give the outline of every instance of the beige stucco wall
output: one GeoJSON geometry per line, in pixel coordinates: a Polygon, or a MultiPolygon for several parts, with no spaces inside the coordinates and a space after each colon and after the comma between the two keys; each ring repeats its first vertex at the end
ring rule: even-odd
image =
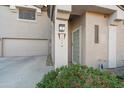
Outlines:
{"type": "Polygon", "coordinates": [[[56,14],[52,17],[55,17],[53,22],[55,22],[54,27],[54,39],[55,37],[54,44],[55,48],[54,55],[55,59],[54,57],[55,68],[56,68],[60,67],[64,65],[68,65],[68,20],[67,18],[69,17],[70,13],[70,6],[67,6],[67,8],[68,9],[64,10],[62,9],[66,7],[66,5],[62,7],[61,8],[57,6],[55,8],[54,14],[56,14]],[[63,32],[59,31],[59,26],[60,24],[64,24],[65,26],[65,30],[63,32]],[[63,15],[68,17],[65,17],[60,16],[63,12],[65,14],[63,15]],[[67,10],[69,11],[67,12],[66,10],[67,10]]]}
{"type": "MultiPolygon", "coordinates": [[[[115,12],[113,14],[115,15],[111,17],[114,17],[112,19],[119,20],[124,20],[124,14],[123,10],[122,10],[118,7],[116,6],[118,5],[95,5],[102,8],[103,8],[103,12],[105,8],[106,9],[114,10],[113,11],[115,12]]],[[[100,9],[98,8],[97,8],[98,10],[100,9]]],[[[109,20],[112,21],[111,19],[109,20]]]]}
{"type": "MultiPolygon", "coordinates": [[[[83,15],[79,17],[78,17],[70,22],[69,23],[69,55],[69,62],[73,61],[72,60],[72,35],[72,31],[76,28],[80,26],[82,26],[81,32],[82,30],[81,41],[81,60],[82,64],[89,66],[95,67],[99,67],[99,64],[103,63],[105,67],[108,67],[108,35],[108,18],[109,18],[108,16],[104,16],[104,14],[95,13],[91,12],[85,12],[87,13],[83,15]],[[94,31],[94,25],[99,25],[99,44],[95,44],[94,41],[95,32],[94,31]]],[[[116,53],[117,59],[117,67],[124,66],[124,39],[123,41],[124,33],[124,25],[122,21],[118,21],[117,23],[116,21],[117,27],[117,38],[116,42],[117,50],[116,49],[117,55],[116,53]]]]}
{"type": "Polygon", "coordinates": [[[122,21],[118,23],[117,30],[117,42],[116,40],[117,44],[117,65],[118,67],[123,66],[124,66],[124,38],[123,40],[124,36],[124,25],[122,21]]]}
{"type": "Polygon", "coordinates": [[[71,11],[71,7],[72,9],[71,5],[56,5],[56,7],[58,10],[71,11]]]}
{"type": "Polygon", "coordinates": [[[88,66],[97,67],[99,66],[99,64],[104,62],[104,60],[107,64],[106,60],[107,62],[107,52],[108,46],[107,44],[108,40],[107,42],[108,38],[108,30],[107,21],[107,17],[103,17],[105,16],[102,14],[94,13],[90,12],[86,12],[86,63],[88,66]],[[94,25],[99,25],[99,44],[95,44],[94,41],[94,25]]]}
{"type": "Polygon", "coordinates": [[[0,6],[0,22],[1,20],[0,24],[1,28],[0,30],[1,36],[6,37],[11,37],[15,38],[13,37],[17,38],[15,37],[25,38],[29,37],[30,38],[39,38],[44,39],[44,38],[48,39],[49,38],[50,24],[49,26],[50,22],[50,21],[47,16],[47,12],[42,12],[41,16],[37,16],[36,22],[22,21],[18,20],[17,16],[17,12],[15,13],[11,12],[9,7],[5,6],[0,6]]]}
{"type": "MultiPolygon", "coordinates": [[[[81,64],[94,67],[98,67],[100,63],[105,63],[105,67],[107,64],[107,48],[108,50],[107,44],[108,32],[107,19],[109,18],[105,18],[103,14],[94,13],[90,12],[87,12],[85,13],[81,16],[76,18],[76,19],[71,22],[70,23],[70,31],[72,31],[76,28],[80,26],[81,26],[81,47],[80,45],[81,49],[81,64]],[[94,25],[99,25],[99,32],[100,30],[99,35],[99,44],[95,44],[94,41],[94,25]],[[102,60],[102,62],[100,61],[99,63],[99,60],[102,60]]],[[[71,59],[72,59],[70,55],[71,55],[72,51],[71,52],[72,48],[68,48],[70,49],[69,54],[69,61],[71,61],[71,59]]],[[[71,46],[71,43],[69,43],[69,46],[71,46]]],[[[68,37],[71,38],[71,37],[72,36],[68,37]]]]}
{"type": "Polygon", "coordinates": [[[68,65],[68,36],[67,38],[68,34],[68,22],[63,20],[55,20],[56,24],[55,25],[55,68],[62,67],[60,66],[68,65]],[[59,24],[65,24],[65,33],[66,35],[64,39],[62,40],[61,40],[58,35],[59,29],[58,31],[59,24]]]}
{"type": "MultiPolygon", "coordinates": [[[[9,6],[0,6],[0,13],[1,11],[0,16],[0,37],[7,38],[25,38],[40,39],[50,39],[50,35],[51,25],[50,21],[47,15],[47,12],[42,11],[40,16],[38,13],[36,16],[36,20],[35,22],[27,21],[18,20],[18,12],[13,12],[11,11],[9,6]]],[[[0,52],[1,54],[1,49],[0,52]]],[[[0,46],[1,48],[1,44],[0,46]]]]}
{"type": "MultiPolygon", "coordinates": [[[[95,68],[100,66],[98,65],[103,63],[105,67],[108,67],[108,34],[109,30],[108,28],[111,23],[115,20],[119,20],[123,19],[123,12],[118,7],[114,5],[114,6],[100,6],[102,9],[102,7],[108,12],[109,16],[105,12],[100,12],[98,14],[96,10],[96,12],[86,12],[86,14],[84,10],[83,15],[79,14],[82,16],[75,18],[75,19],[71,21],[69,19],[69,26],[68,24],[69,29],[68,36],[68,61],[71,62],[72,62],[72,31],[78,27],[81,26],[81,59],[81,63],[85,65],[95,67],[95,68]],[[94,27],[95,25],[99,25],[99,44],[95,44],[94,40],[95,38],[95,31],[94,27]],[[115,15],[111,13],[114,12],[115,12],[115,15]],[[112,11],[109,11],[108,10],[110,10],[112,11]],[[106,9],[109,9],[107,10],[106,9]],[[101,13],[103,14],[100,14],[101,13]]],[[[123,24],[119,22],[119,23],[117,22],[117,57],[117,66],[122,66],[124,62],[124,51],[123,40],[122,38],[124,37],[123,34],[124,27],[123,24]]],[[[56,6],[61,9],[62,7],[62,10],[66,10],[67,6],[56,6]]],[[[54,56],[58,59],[59,57],[57,58],[58,55],[56,55],[54,56]]],[[[100,9],[98,8],[97,8],[98,10],[100,9]]],[[[79,15],[78,12],[77,15],[79,15]]],[[[61,16],[62,15],[58,16],[61,17],[61,16]]],[[[62,53],[64,54],[63,51],[62,53]]],[[[58,20],[57,22],[59,22],[58,20]]],[[[56,40],[56,37],[55,38],[56,40]]]]}
{"type": "MultiPolygon", "coordinates": [[[[89,66],[98,67],[99,63],[104,63],[107,68],[108,66],[107,67],[108,58],[108,26],[107,22],[108,18],[104,18],[104,15],[102,14],[93,13],[87,12],[86,15],[86,64],[89,66]],[[99,25],[100,29],[99,38],[100,39],[99,44],[95,44],[94,41],[94,25],[99,25]],[[102,59],[99,61],[97,60],[102,59]]],[[[117,35],[116,44],[116,53],[117,61],[116,59],[117,67],[124,66],[124,46],[123,42],[124,43],[123,39],[124,35],[124,26],[123,21],[120,21],[116,22],[117,26],[117,30],[116,37],[117,35]]]]}

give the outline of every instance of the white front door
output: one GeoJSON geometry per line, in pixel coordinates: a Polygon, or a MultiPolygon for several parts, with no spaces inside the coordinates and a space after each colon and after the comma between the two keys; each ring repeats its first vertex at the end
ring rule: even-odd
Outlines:
{"type": "Polygon", "coordinates": [[[75,29],[72,33],[72,63],[75,64],[79,64],[80,62],[80,28],[75,29]]]}
{"type": "Polygon", "coordinates": [[[108,57],[109,55],[108,66],[110,68],[115,68],[116,66],[116,26],[109,26],[109,44],[108,57]]]}

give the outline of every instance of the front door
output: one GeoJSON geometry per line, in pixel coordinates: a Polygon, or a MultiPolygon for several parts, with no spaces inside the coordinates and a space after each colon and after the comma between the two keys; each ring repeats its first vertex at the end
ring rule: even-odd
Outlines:
{"type": "Polygon", "coordinates": [[[72,33],[72,63],[75,64],[79,64],[80,62],[79,58],[80,59],[79,51],[80,53],[80,41],[79,43],[80,39],[80,35],[79,32],[80,34],[80,29],[79,28],[75,29],[72,33]]]}

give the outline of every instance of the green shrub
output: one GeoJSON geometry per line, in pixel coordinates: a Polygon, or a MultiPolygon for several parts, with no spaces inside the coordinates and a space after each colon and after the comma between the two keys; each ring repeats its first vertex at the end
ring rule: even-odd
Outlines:
{"type": "Polygon", "coordinates": [[[69,66],[64,66],[60,68],[58,68],[54,71],[48,72],[48,74],[46,74],[42,80],[42,81],[39,82],[36,86],[36,87],[43,88],[99,88],[112,87],[110,88],[119,87],[123,87],[121,82],[117,79],[115,75],[111,74],[110,73],[105,71],[101,71],[97,69],[89,68],[85,66],[76,65],[73,65],[69,66]]]}
{"type": "Polygon", "coordinates": [[[117,75],[117,78],[120,80],[124,80],[124,74],[122,75],[117,75]]]}

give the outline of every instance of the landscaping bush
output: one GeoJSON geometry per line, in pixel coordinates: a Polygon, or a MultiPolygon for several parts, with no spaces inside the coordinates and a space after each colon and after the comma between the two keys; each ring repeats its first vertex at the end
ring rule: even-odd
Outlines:
{"type": "Polygon", "coordinates": [[[117,78],[120,80],[124,80],[124,74],[122,75],[117,75],[117,78]]]}
{"type": "Polygon", "coordinates": [[[39,82],[36,86],[36,87],[41,88],[106,88],[106,87],[110,88],[119,87],[123,87],[122,84],[114,74],[110,74],[110,73],[105,71],[101,71],[97,69],[89,68],[85,66],[76,65],[72,65],[70,66],[64,66],[60,68],[58,68],[54,71],[48,72],[48,74],[46,74],[42,80],[42,81],[39,82]]]}

